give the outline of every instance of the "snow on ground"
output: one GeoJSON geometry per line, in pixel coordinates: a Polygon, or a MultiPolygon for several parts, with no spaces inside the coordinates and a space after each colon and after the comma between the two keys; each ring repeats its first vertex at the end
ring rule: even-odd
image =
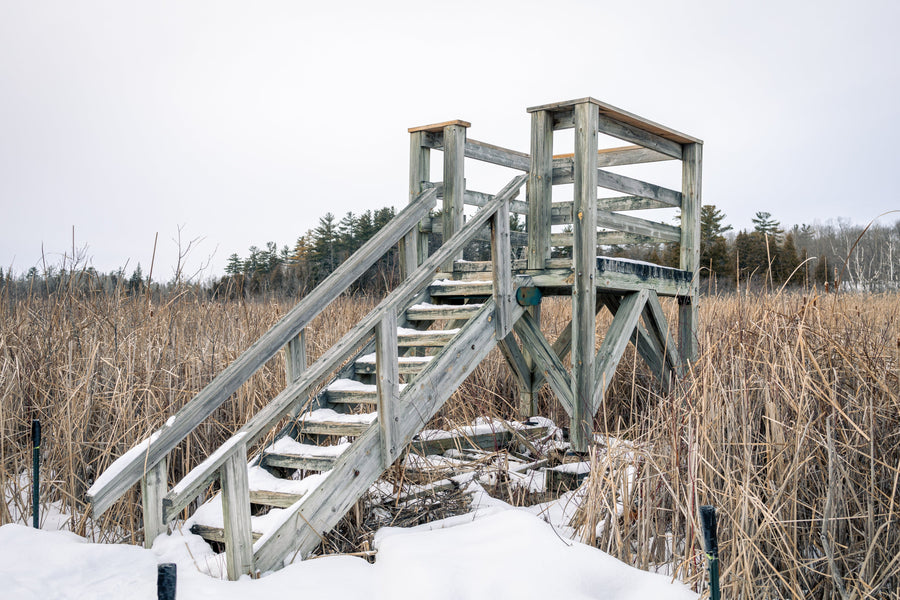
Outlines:
{"type": "Polygon", "coordinates": [[[429,599],[585,599],[630,600],[634,599],[675,600],[699,598],[692,591],[666,577],[637,570],[592,547],[567,539],[572,532],[554,530],[553,522],[567,521],[574,509],[573,492],[551,503],[518,510],[483,493],[476,493],[476,511],[408,529],[382,528],[375,537],[376,563],[370,564],[360,557],[333,556],[297,562],[261,578],[228,582],[202,574],[220,560],[200,538],[184,531],[158,537],[152,550],[121,544],[93,544],[69,532],[35,530],[16,523],[0,527],[0,577],[4,582],[3,599],[57,598],[136,599],[156,597],[156,563],[173,562],[177,563],[179,600],[241,600],[298,597],[320,598],[429,599]]]}

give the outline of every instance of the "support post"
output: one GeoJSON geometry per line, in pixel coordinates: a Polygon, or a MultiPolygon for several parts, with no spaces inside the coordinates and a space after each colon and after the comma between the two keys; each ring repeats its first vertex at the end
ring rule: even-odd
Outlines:
{"type": "Polygon", "coordinates": [[[304,328],[297,337],[287,343],[285,350],[285,360],[286,382],[289,385],[301,377],[307,366],[306,343],[306,333],[304,328]]]}
{"type": "Polygon", "coordinates": [[[251,529],[249,487],[245,444],[239,444],[232,450],[230,455],[223,465],[220,474],[222,490],[222,504],[226,553],[226,569],[229,580],[236,580],[242,575],[250,573],[253,569],[253,546],[251,529]]]}
{"type": "Polygon", "coordinates": [[[397,317],[393,310],[387,310],[376,327],[376,368],[377,378],[376,382],[378,419],[381,437],[382,466],[386,469],[391,466],[398,456],[400,450],[397,446],[400,436],[398,430],[398,416],[395,409],[400,393],[399,381],[397,317]]]}
{"type": "Polygon", "coordinates": [[[702,143],[691,143],[683,146],[682,206],[681,217],[680,268],[693,273],[689,296],[678,296],[679,309],[678,342],[681,356],[684,361],[695,361],[698,353],[697,331],[699,286],[698,275],[700,252],[701,176],[702,172],[702,143]]]}
{"type": "Polygon", "coordinates": [[[546,260],[550,257],[551,214],[552,190],[552,165],[553,140],[552,117],[550,111],[537,111],[532,113],[531,138],[531,164],[526,191],[528,206],[528,246],[527,265],[528,269],[544,269],[546,260]]]}
{"type": "MultiPolygon", "coordinates": [[[[410,132],[410,154],[409,177],[409,201],[412,202],[424,188],[424,182],[430,181],[430,149],[424,143],[426,132],[419,130],[410,132]]],[[[419,231],[416,244],[417,260],[415,267],[423,263],[428,256],[428,238],[429,234],[419,231]]],[[[404,276],[413,270],[415,268],[406,270],[404,276]]]]}
{"type": "Polygon", "coordinates": [[[596,292],[595,288],[596,252],[597,145],[599,113],[597,107],[589,102],[583,102],[575,105],[574,112],[574,234],[573,263],[575,279],[572,289],[573,340],[572,349],[572,385],[573,407],[570,423],[570,438],[573,452],[587,452],[592,438],[592,399],[594,387],[594,357],[596,318],[596,292]]]}
{"type": "Polygon", "coordinates": [[[144,534],[144,547],[150,549],[155,538],[166,530],[166,525],[163,514],[163,500],[167,493],[167,458],[164,458],[155,465],[149,469],[141,480],[141,492],[144,534]]]}
{"type": "Polygon", "coordinates": [[[491,225],[491,232],[492,238],[491,251],[493,278],[493,295],[495,303],[495,326],[498,340],[505,338],[512,328],[513,289],[512,278],[512,267],[510,241],[509,206],[509,200],[504,200],[492,218],[491,225]]]}
{"type": "MultiPolygon", "coordinates": [[[[537,373],[535,371],[536,365],[533,357],[525,346],[522,352],[525,363],[531,374],[526,385],[520,385],[519,412],[521,418],[531,417],[538,414],[538,395],[542,382],[538,381],[537,373]]],[[[526,311],[532,318],[540,331],[541,317],[541,304],[527,307],[526,311]]]]}
{"type": "Polygon", "coordinates": [[[401,280],[405,280],[418,266],[418,241],[419,235],[418,226],[409,232],[400,240],[399,245],[401,280]]]}
{"type": "MultiPolygon", "coordinates": [[[[458,124],[450,124],[443,127],[443,181],[444,187],[442,211],[442,235],[444,243],[463,227],[464,194],[465,188],[464,168],[466,133],[466,127],[458,124]]],[[[442,268],[448,272],[452,272],[454,260],[462,257],[462,251],[458,255],[450,259],[442,268]]]]}

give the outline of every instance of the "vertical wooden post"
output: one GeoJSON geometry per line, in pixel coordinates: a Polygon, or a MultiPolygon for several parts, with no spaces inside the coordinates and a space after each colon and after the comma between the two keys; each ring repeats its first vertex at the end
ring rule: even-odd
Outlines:
{"type": "Polygon", "coordinates": [[[400,394],[399,381],[397,316],[393,310],[387,310],[376,327],[376,379],[378,419],[381,437],[382,466],[386,469],[391,466],[399,454],[398,443],[399,438],[398,425],[398,417],[395,413],[396,402],[400,394]]]}
{"type": "MultiPolygon", "coordinates": [[[[427,134],[424,130],[410,132],[409,196],[411,202],[424,188],[423,183],[430,181],[430,148],[424,145],[424,139],[427,134]]],[[[417,257],[416,268],[428,257],[428,233],[419,232],[416,245],[417,257]]],[[[407,273],[415,270],[410,268],[407,273]]]]}
{"type": "Polygon", "coordinates": [[[306,336],[305,329],[302,329],[298,337],[288,342],[285,348],[285,360],[286,382],[289,385],[299,379],[307,367],[306,344],[306,336]]]}
{"type": "Polygon", "coordinates": [[[697,331],[699,286],[698,276],[700,253],[701,176],[702,172],[702,143],[692,143],[683,145],[682,209],[681,217],[680,268],[694,273],[690,290],[690,296],[682,296],[678,298],[679,306],[678,343],[682,359],[686,361],[695,361],[698,353],[697,331]]]}
{"type": "Polygon", "coordinates": [[[512,282],[512,269],[510,239],[509,204],[508,200],[502,203],[492,218],[491,225],[492,236],[491,251],[493,278],[493,296],[495,303],[495,320],[496,336],[498,340],[505,338],[512,328],[513,287],[512,282]]]}
{"type": "Polygon", "coordinates": [[[155,538],[166,530],[166,525],[163,515],[163,499],[167,493],[167,458],[163,458],[159,463],[149,469],[141,480],[141,491],[143,515],[144,537],[144,547],[150,549],[155,538]]]}
{"type": "MultiPolygon", "coordinates": [[[[535,375],[535,362],[530,352],[528,351],[527,346],[523,346],[522,352],[525,363],[531,374],[529,380],[519,387],[519,414],[521,418],[531,417],[537,415],[538,411],[537,402],[539,389],[541,384],[535,385],[536,380],[535,375]]],[[[526,309],[533,319],[539,330],[541,321],[541,305],[531,306],[526,309]]]]}
{"type": "Polygon", "coordinates": [[[592,439],[592,402],[594,375],[594,358],[596,315],[596,291],[594,286],[596,266],[596,224],[598,108],[589,101],[574,105],[574,237],[573,258],[575,277],[572,293],[572,329],[573,333],[572,362],[573,409],[570,424],[570,438],[573,451],[586,452],[592,439]]]}
{"type": "Polygon", "coordinates": [[[404,280],[418,267],[418,242],[419,234],[417,225],[400,240],[399,245],[401,279],[404,280]]]}
{"type": "MultiPolygon", "coordinates": [[[[442,235],[444,243],[463,227],[464,194],[465,188],[464,168],[466,133],[466,127],[457,124],[443,126],[443,181],[444,187],[442,211],[442,235]]],[[[457,256],[451,259],[441,268],[448,272],[452,272],[454,260],[462,257],[462,252],[457,256]]]]}
{"type": "Polygon", "coordinates": [[[529,269],[543,269],[546,261],[550,256],[551,215],[552,187],[552,163],[553,141],[552,116],[549,111],[537,111],[532,113],[531,138],[531,164],[526,190],[528,206],[528,246],[527,265],[529,269]]]}
{"type": "Polygon", "coordinates": [[[245,444],[239,444],[231,452],[221,469],[220,474],[226,555],[226,565],[227,575],[230,580],[236,580],[242,575],[250,573],[253,569],[253,549],[250,513],[249,487],[245,444]]]}

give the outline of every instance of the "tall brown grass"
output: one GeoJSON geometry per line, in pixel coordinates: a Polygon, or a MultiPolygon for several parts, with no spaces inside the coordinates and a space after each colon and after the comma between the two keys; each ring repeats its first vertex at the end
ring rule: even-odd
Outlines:
{"type": "MultiPolygon", "coordinates": [[[[900,298],[896,294],[868,295],[762,294],[703,298],[701,305],[701,357],[667,394],[662,392],[629,349],[622,361],[594,428],[618,443],[600,444],[577,522],[584,540],[642,568],[667,570],[700,588],[704,566],[696,515],[699,504],[714,504],[719,510],[723,591],[727,597],[896,598],[900,577],[900,534],[897,487],[900,476],[900,298]]],[[[29,427],[31,418],[41,418],[45,429],[43,500],[61,502],[73,516],[70,528],[79,533],[91,531],[83,495],[90,482],[112,460],[163,423],[290,307],[276,302],[210,302],[185,293],[162,305],[149,305],[146,298],[119,294],[94,296],[62,292],[46,300],[0,300],[0,487],[27,514],[29,501],[19,477],[30,465],[29,427]]],[[[181,445],[170,459],[170,482],[201,460],[285,385],[282,363],[277,357],[181,445]]],[[[515,384],[498,352],[492,353],[437,416],[436,426],[467,421],[479,416],[515,417],[515,384]]],[[[342,298],[310,326],[307,343],[314,359],[374,305],[375,298],[342,298]]],[[[140,504],[135,489],[93,525],[103,539],[137,541],[140,537],[140,504]]],[[[568,300],[547,299],[542,325],[551,341],[569,319],[568,300]]],[[[545,387],[540,400],[541,413],[564,425],[566,416],[545,387]]],[[[0,524],[11,519],[0,502],[0,524]]]]}

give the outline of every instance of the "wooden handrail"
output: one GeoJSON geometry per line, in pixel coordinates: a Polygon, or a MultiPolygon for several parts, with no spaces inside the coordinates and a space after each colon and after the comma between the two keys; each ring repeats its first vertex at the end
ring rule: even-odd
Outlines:
{"type": "Polygon", "coordinates": [[[86,494],[87,501],[91,503],[95,517],[103,513],[150,469],[166,456],[192,431],[283,347],[298,335],[304,327],[413,228],[436,205],[436,190],[429,189],[424,191],[289,312],[265,334],[217,376],[158,431],[153,434],[150,443],[142,442],[146,447],[138,452],[129,452],[113,462],[91,487],[86,494]]]}
{"type": "MultiPolygon", "coordinates": [[[[370,313],[317,360],[301,377],[291,384],[257,413],[237,432],[223,444],[222,448],[232,448],[242,444],[250,445],[295,407],[295,403],[306,395],[335,369],[353,354],[362,343],[373,336],[376,329],[387,311],[398,312],[414,299],[424,286],[430,284],[438,268],[469,242],[479,230],[519,189],[527,179],[526,174],[515,178],[456,233],[373,309],[370,313]]],[[[229,452],[220,449],[192,470],[173,488],[164,501],[164,519],[167,523],[203,489],[216,475],[229,456],[229,452]]]]}

